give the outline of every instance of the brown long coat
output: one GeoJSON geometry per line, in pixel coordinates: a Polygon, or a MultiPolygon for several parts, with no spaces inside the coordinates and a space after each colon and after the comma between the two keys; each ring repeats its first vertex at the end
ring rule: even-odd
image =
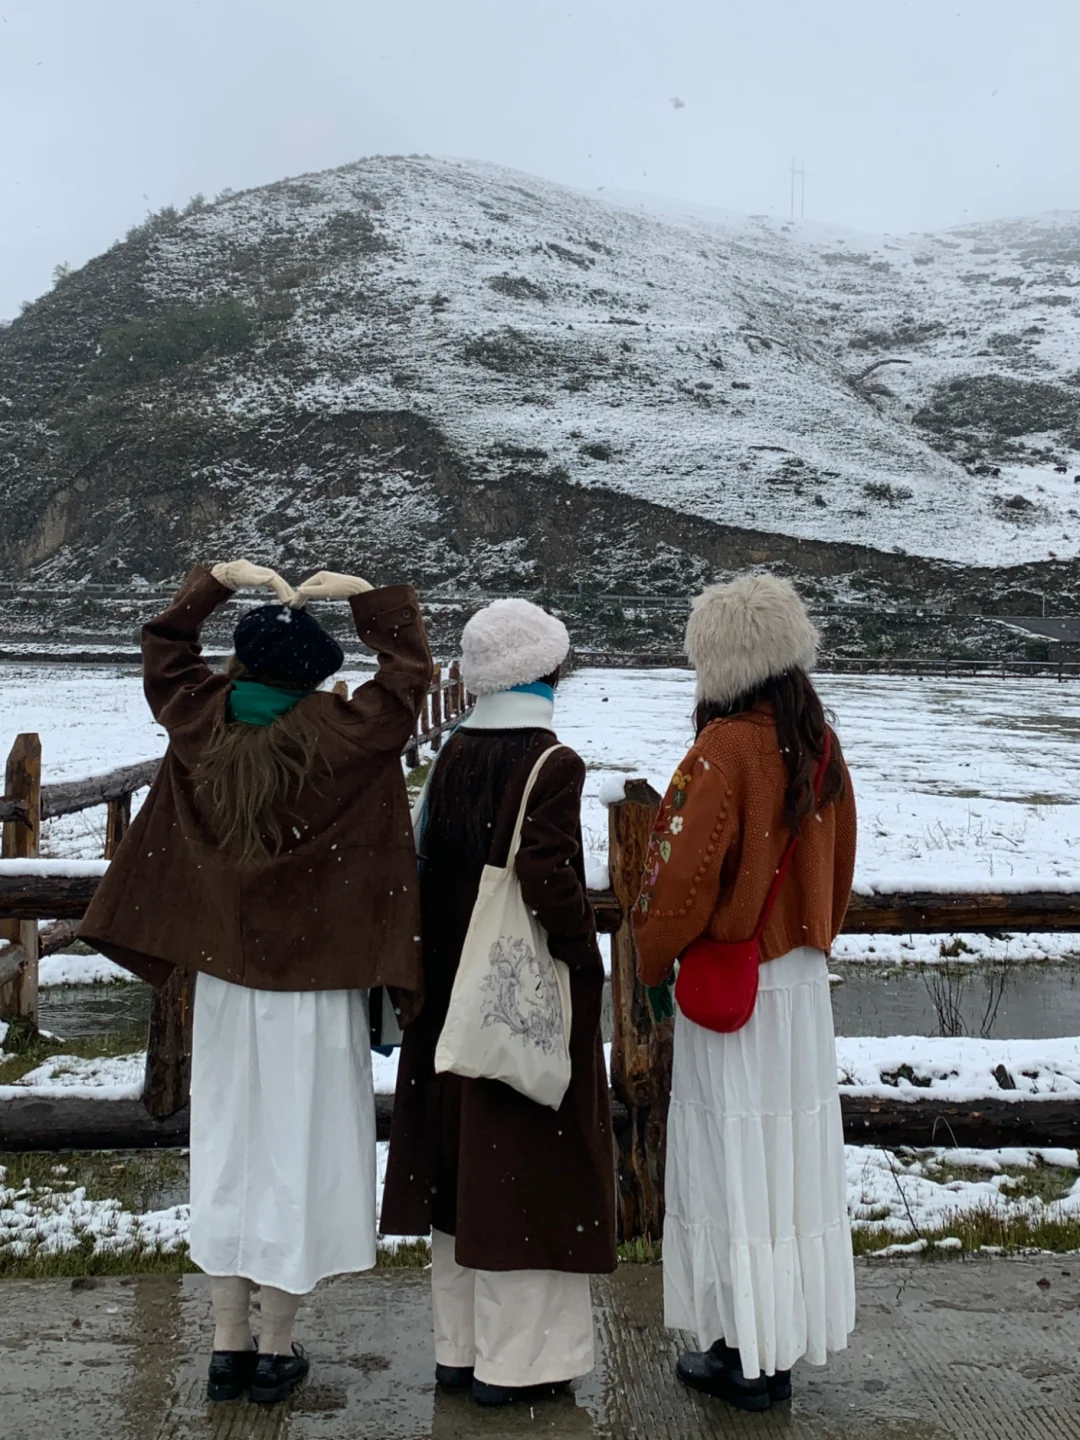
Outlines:
{"type": "Polygon", "coordinates": [[[202,661],[198,637],[205,619],[234,594],[198,566],[166,612],[143,628],[144,687],[150,708],[169,735],[168,750],[150,791],[88,909],[79,934],[101,952],[157,985],[177,966],[250,987],[282,991],[393,987],[407,1014],[415,1011],[422,988],[418,887],[414,846],[400,756],[423,701],[433,668],[416,595],[407,585],[364,592],[350,601],[358,635],[380,654],[379,672],[347,700],[321,690],[301,700],[317,729],[321,774],[290,802],[281,853],[261,868],[243,871],[222,854],[192,776],[227,702],[231,681],[202,661]]]}
{"type": "MultiPolygon", "coordinates": [[[[530,799],[516,866],[525,899],[547,931],[551,952],[569,965],[572,997],[571,1084],[558,1112],[536,1104],[500,1082],[434,1075],[433,1061],[480,878],[480,871],[424,862],[422,897],[426,1000],[422,1013],[404,1031],[381,1220],[384,1235],[425,1235],[432,1226],[456,1237],[456,1259],[462,1266],[490,1270],[538,1269],[585,1273],[609,1273],[616,1265],[614,1166],[609,1094],[600,1029],[604,977],[584,875],[579,820],[584,763],[569,749],[545,762],[530,799]]],[[[501,804],[489,863],[503,865],[526,780],[538,756],[555,742],[552,733],[540,731],[513,774],[501,804]]]]}

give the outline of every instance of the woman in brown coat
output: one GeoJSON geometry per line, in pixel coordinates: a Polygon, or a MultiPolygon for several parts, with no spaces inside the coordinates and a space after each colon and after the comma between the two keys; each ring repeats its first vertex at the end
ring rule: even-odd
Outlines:
{"type": "Polygon", "coordinates": [[[852,880],[857,829],[850,776],[807,672],[815,660],[817,634],[790,583],[762,574],[706,590],[694,603],[686,645],[697,672],[696,741],[677,771],[659,812],[635,919],[640,978],[649,986],[663,985],[686,948],[700,936],[732,943],[753,937],[790,836],[798,833],[798,845],[761,939],[756,1006],[743,1028],[719,1033],[677,1013],[669,1127],[663,1260],[666,1323],[697,1334],[701,1350],[682,1356],[677,1369],[684,1382],[753,1411],[791,1395],[790,1366],[801,1357],[824,1365],[827,1352],[844,1348],[854,1322],[854,1277],[846,1198],[845,1160],[826,956],[843,920],[852,880]]]}
{"type": "Polygon", "coordinates": [[[439,756],[422,801],[421,894],[426,1002],[422,1013],[404,1031],[381,1223],[384,1234],[431,1234],[437,1381],[471,1387],[478,1403],[500,1404],[587,1373],[594,1363],[589,1274],[613,1271],[616,1263],[613,1154],[608,1085],[600,1031],[603,973],[583,871],[580,819],[584,764],[565,747],[545,762],[528,803],[515,869],[525,899],[547,933],[551,954],[569,966],[572,1003],[570,1086],[558,1111],[536,1104],[501,1082],[434,1073],[434,1058],[484,865],[504,865],[527,778],[539,757],[557,743],[552,728],[554,685],[570,644],[563,624],[524,600],[497,601],[471,619],[463,635],[463,681],[479,701],[439,756]]]}
{"type": "Polygon", "coordinates": [[[370,1268],[375,1262],[375,1129],[366,991],[391,986],[406,1019],[417,1011],[422,993],[415,853],[400,757],[426,693],[432,666],[415,593],[407,585],[375,590],[363,580],[321,572],[294,594],[273,572],[242,561],[193,571],[170,607],[143,630],[144,685],[150,709],[169,734],[169,746],[150,793],[95,896],[79,933],[98,949],[156,985],[178,967],[196,971],[191,1093],[191,1256],[210,1275],[216,1330],[207,1395],[231,1400],[249,1388],[255,1401],[282,1400],[307,1374],[308,1362],[291,1340],[299,1300],[327,1275],[370,1268]],[[317,689],[343,662],[341,647],[301,606],[307,597],[349,598],[359,638],[379,652],[379,672],[348,699],[317,689]],[[211,671],[200,655],[199,634],[204,621],[241,586],[271,584],[283,602],[258,607],[242,617],[234,633],[235,656],[225,673],[211,671]],[[259,1347],[253,1348],[249,1302],[254,1284],[261,1286],[259,1347]]]}

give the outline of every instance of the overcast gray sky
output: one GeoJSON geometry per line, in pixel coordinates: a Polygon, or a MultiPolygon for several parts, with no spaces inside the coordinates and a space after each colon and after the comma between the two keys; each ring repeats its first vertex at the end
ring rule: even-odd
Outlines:
{"type": "Polygon", "coordinates": [[[55,263],[83,264],[154,207],[346,163],[369,153],[428,152],[496,161],[579,187],[646,191],[738,211],[786,213],[791,155],[805,156],[807,217],[872,230],[928,229],[983,218],[1080,207],[1080,2],[1074,0],[495,0],[0,0],[0,317],[48,288],[55,263]]]}

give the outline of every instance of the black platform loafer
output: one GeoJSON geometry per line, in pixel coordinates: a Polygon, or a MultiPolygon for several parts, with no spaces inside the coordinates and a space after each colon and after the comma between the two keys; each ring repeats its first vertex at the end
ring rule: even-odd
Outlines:
{"type": "Polygon", "coordinates": [[[292,1356],[264,1354],[259,1355],[251,1385],[251,1400],[259,1404],[271,1404],[283,1401],[301,1385],[309,1374],[310,1364],[302,1348],[294,1343],[292,1356]]]}
{"type": "Polygon", "coordinates": [[[474,1378],[472,1385],[472,1397],[475,1403],[488,1407],[506,1406],[521,1402],[536,1402],[563,1393],[569,1389],[571,1381],[552,1382],[528,1387],[507,1387],[487,1383],[474,1378]]]}
{"type": "Polygon", "coordinates": [[[449,1389],[467,1389],[472,1386],[474,1379],[474,1372],[472,1367],[443,1365],[437,1363],[435,1369],[435,1377],[437,1385],[449,1389]]]}
{"type": "Polygon", "coordinates": [[[767,1377],[767,1387],[769,1395],[771,1401],[780,1402],[791,1399],[793,1391],[791,1377],[791,1370],[778,1371],[773,1375],[767,1377]]]}
{"type": "Polygon", "coordinates": [[[472,1384],[472,1398],[475,1403],[488,1407],[508,1406],[524,1398],[526,1391],[520,1388],[513,1388],[490,1384],[474,1378],[472,1384]]]}
{"type": "Polygon", "coordinates": [[[764,1374],[750,1381],[743,1374],[736,1357],[735,1364],[730,1363],[730,1351],[715,1346],[708,1352],[686,1352],[677,1363],[677,1375],[684,1384],[698,1391],[724,1400],[736,1408],[753,1413],[767,1410],[771,1400],[768,1383],[764,1374]]]}
{"type": "Polygon", "coordinates": [[[207,1390],[207,1400],[214,1402],[236,1400],[250,1388],[257,1363],[257,1354],[254,1344],[249,1351],[216,1351],[212,1353],[209,1366],[207,1390]]]}
{"type": "Polygon", "coordinates": [[[740,1367],[739,1352],[721,1340],[703,1352],[686,1351],[677,1362],[677,1372],[680,1379],[689,1386],[709,1392],[709,1388],[727,1370],[740,1367]]]}

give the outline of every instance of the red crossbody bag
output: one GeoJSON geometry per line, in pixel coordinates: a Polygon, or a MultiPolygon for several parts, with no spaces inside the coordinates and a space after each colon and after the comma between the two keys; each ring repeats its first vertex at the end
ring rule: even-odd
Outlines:
{"type": "MultiPolygon", "coordinates": [[[[706,935],[692,942],[681,957],[674,995],[682,1012],[692,1022],[715,1032],[728,1033],[739,1030],[750,1020],[756,1004],[761,958],[761,940],[782,886],[791,867],[799,841],[799,832],[790,837],[766,897],[753,935],[745,941],[719,942],[706,935]]],[[[814,783],[815,801],[819,803],[832,750],[832,733],[826,728],[824,747],[814,783]]]]}

